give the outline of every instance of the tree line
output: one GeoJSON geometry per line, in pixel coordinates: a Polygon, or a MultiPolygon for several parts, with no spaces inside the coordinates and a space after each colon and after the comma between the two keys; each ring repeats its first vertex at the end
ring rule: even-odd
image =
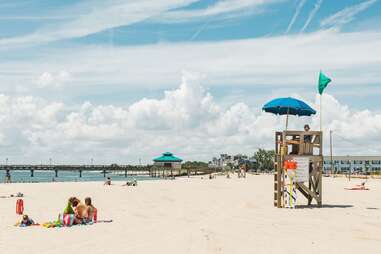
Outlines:
{"type": "MultiPolygon", "coordinates": [[[[274,163],[275,157],[275,151],[273,150],[259,149],[259,150],[255,152],[254,156],[252,157],[254,160],[244,162],[246,169],[255,171],[260,172],[270,172],[275,171],[275,167],[274,163]]],[[[204,162],[198,161],[188,161],[182,164],[182,169],[203,169],[208,168],[209,164],[204,162]]],[[[235,170],[239,168],[239,166],[236,166],[231,163],[227,163],[226,167],[221,170],[235,170]]]]}

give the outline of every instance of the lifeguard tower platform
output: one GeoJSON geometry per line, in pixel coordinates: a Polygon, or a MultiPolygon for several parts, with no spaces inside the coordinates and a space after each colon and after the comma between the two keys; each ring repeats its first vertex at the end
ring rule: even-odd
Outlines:
{"type": "MultiPolygon", "coordinates": [[[[275,133],[275,150],[276,156],[275,160],[276,172],[274,176],[274,206],[280,208],[285,207],[285,202],[287,205],[287,200],[285,200],[285,192],[288,192],[287,187],[287,172],[285,164],[285,161],[295,161],[296,168],[294,172],[295,176],[293,180],[293,191],[299,191],[307,200],[307,204],[311,205],[314,200],[319,208],[322,206],[322,180],[323,158],[323,146],[322,131],[284,131],[275,133]]],[[[301,196],[298,195],[299,200],[301,196]]]]}

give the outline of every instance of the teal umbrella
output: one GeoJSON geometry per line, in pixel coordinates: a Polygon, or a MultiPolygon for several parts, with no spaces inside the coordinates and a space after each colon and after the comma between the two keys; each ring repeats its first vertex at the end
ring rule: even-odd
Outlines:
{"type": "Polygon", "coordinates": [[[267,103],[261,108],[266,112],[272,113],[278,115],[287,115],[286,122],[286,131],[288,127],[288,116],[290,115],[305,116],[310,116],[317,113],[316,112],[316,111],[303,101],[290,97],[286,97],[288,98],[278,98],[274,99],[267,103]]]}

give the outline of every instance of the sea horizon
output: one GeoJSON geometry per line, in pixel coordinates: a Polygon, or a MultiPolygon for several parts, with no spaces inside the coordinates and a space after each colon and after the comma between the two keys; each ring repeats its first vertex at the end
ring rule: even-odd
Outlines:
{"type": "MultiPolygon", "coordinates": [[[[159,179],[153,177],[141,175],[129,175],[126,177],[123,173],[111,172],[107,172],[105,178],[102,171],[82,171],[82,177],[79,176],[79,171],[58,171],[58,177],[56,177],[54,171],[50,171],[38,170],[34,171],[34,175],[32,178],[30,171],[16,170],[11,172],[11,177],[12,183],[31,183],[54,182],[82,182],[101,181],[105,181],[109,176],[112,181],[127,181],[133,179],[140,181],[145,180],[154,180],[159,179]]],[[[0,170],[0,183],[5,183],[5,171],[0,170]]]]}

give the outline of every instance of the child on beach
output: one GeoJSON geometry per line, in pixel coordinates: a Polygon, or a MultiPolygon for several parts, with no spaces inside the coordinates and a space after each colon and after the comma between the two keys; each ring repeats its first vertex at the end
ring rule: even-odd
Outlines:
{"type": "Polygon", "coordinates": [[[94,218],[94,213],[96,212],[96,208],[92,205],[92,202],[90,197],[86,197],[85,199],[85,203],[87,212],[87,216],[86,221],[89,222],[94,221],[95,223],[94,218]]]}
{"type": "Polygon", "coordinates": [[[30,218],[29,217],[28,215],[24,214],[22,217],[21,221],[15,224],[17,225],[14,226],[25,227],[33,225],[36,225],[34,221],[30,218]]]}

